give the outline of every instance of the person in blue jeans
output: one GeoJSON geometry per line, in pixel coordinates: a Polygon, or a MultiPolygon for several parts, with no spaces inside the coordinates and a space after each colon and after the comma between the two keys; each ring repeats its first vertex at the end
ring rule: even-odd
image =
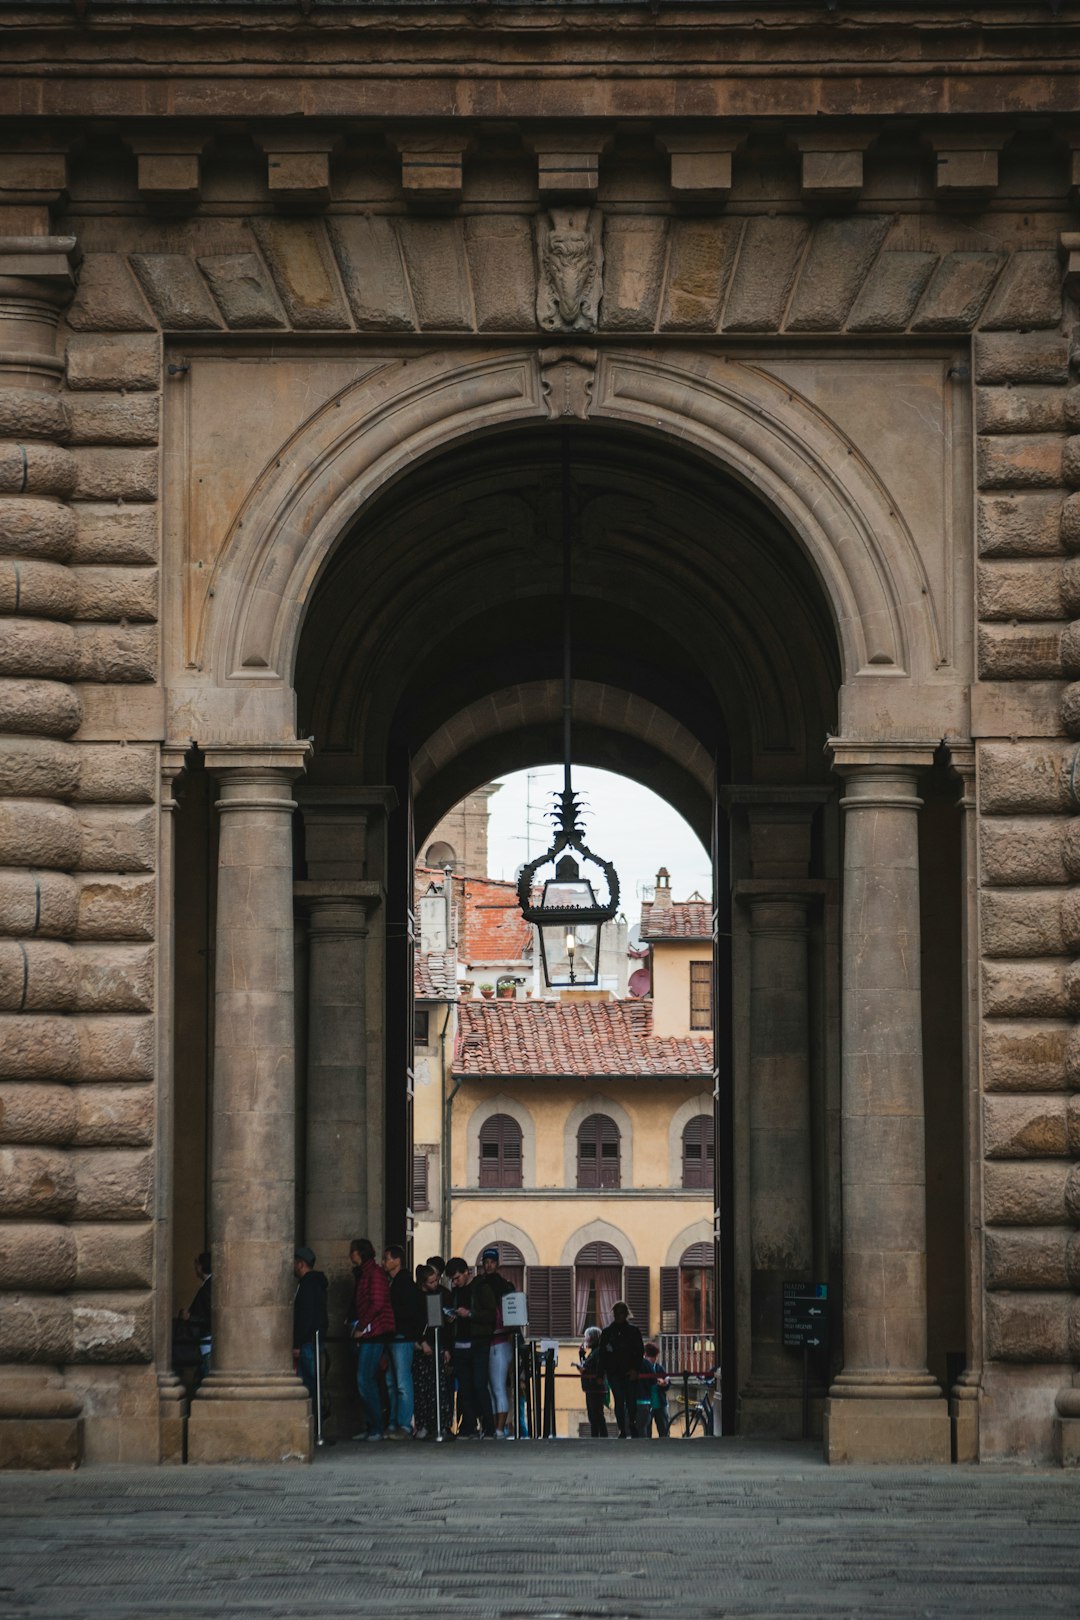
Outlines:
{"type": "Polygon", "coordinates": [[[390,1300],[394,1318],[394,1333],[388,1347],[391,1366],[389,1384],[390,1412],[388,1434],[391,1439],[411,1438],[413,1432],[414,1396],[412,1369],[414,1352],[426,1329],[426,1312],[421,1292],[405,1268],[405,1251],[401,1245],[389,1245],[383,1253],[383,1268],[390,1280],[390,1300]]]}
{"type": "Polygon", "coordinates": [[[384,1437],[382,1407],[378,1379],[379,1365],[394,1334],[394,1319],[390,1294],[390,1279],[376,1260],[374,1247],[368,1238],[353,1239],[350,1255],[356,1269],[353,1335],[358,1347],[357,1378],[358,1392],[365,1411],[368,1428],[365,1439],[380,1442],[384,1437]]]}

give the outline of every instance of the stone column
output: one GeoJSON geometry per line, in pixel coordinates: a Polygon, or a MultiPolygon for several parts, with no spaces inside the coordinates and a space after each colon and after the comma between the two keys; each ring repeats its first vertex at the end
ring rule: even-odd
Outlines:
{"type": "Polygon", "coordinates": [[[176,1464],[183,1462],[186,1421],[184,1414],[185,1389],[172,1366],[173,1280],[173,1177],[175,1142],[175,1109],[173,1040],[175,1000],[174,969],[175,782],[184,770],[183,754],[177,750],[162,751],[157,915],[158,919],[157,1064],[154,1259],[155,1312],[154,1317],[155,1359],[159,1396],[159,1461],[176,1464]]]}
{"type": "Polygon", "coordinates": [[[965,1100],[965,1204],[967,1227],[966,1367],[949,1393],[957,1462],[971,1463],[979,1460],[979,1423],[983,1368],[983,1300],[984,1286],[981,1167],[982,1163],[981,1094],[978,1045],[979,990],[977,805],[974,744],[951,745],[951,763],[962,784],[958,808],[961,815],[962,947],[965,976],[963,1035],[965,1100]]]}
{"type": "Polygon", "coordinates": [[[784,1282],[810,1279],[813,1265],[813,1201],[810,1103],[810,1039],[808,969],[808,896],[760,893],[749,900],[751,952],[750,993],[750,1113],[751,1379],[740,1395],[739,1433],[799,1438],[802,1424],[802,1356],[782,1344],[782,1302],[784,1282]]]}
{"type": "Polygon", "coordinates": [[[189,1426],[189,1460],[218,1463],[311,1460],[312,1420],[306,1390],[292,1371],[291,1324],[295,1194],[295,1059],[292,876],[292,782],[302,770],[306,749],[296,744],[254,751],[208,750],[207,765],[220,781],[212,1137],[211,1245],[214,1277],[212,1369],[193,1402],[189,1426]]]}
{"type": "Polygon", "coordinates": [[[926,1220],[921,1008],[917,777],[932,763],[932,749],[915,747],[860,751],[854,746],[835,745],[836,767],[846,779],[843,886],[842,1094],[842,1160],[844,1264],[844,1368],[830,1392],[825,1412],[825,1454],[830,1462],[949,1462],[951,1449],[947,1405],[926,1365],[926,1220]]]}

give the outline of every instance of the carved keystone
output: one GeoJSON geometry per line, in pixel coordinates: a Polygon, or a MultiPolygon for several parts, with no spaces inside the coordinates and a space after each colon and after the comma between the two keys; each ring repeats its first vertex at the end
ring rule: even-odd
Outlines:
{"type": "Polygon", "coordinates": [[[553,208],[548,216],[539,216],[535,223],[538,270],[536,315],[538,323],[544,330],[554,332],[595,331],[602,294],[603,253],[602,242],[602,217],[599,210],[553,208]]]}
{"type": "Polygon", "coordinates": [[[657,136],[657,147],[670,155],[670,184],[672,196],[677,200],[689,202],[714,202],[727,200],[732,184],[733,154],[744,145],[747,138],[745,133],[703,134],[661,134],[657,136]]]}
{"type": "Polygon", "coordinates": [[[594,348],[543,348],[539,354],[541,384],[551,420],[569,417],[586,420],[592,403],[592,394],[598,354],[594,348]]]}

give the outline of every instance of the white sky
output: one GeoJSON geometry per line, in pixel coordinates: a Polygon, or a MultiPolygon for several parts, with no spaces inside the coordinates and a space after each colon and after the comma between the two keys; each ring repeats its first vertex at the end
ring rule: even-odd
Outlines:
{"type": "MultiPolygon", "coordinates": [[[[640,921],[639,901],[643,885],[653,886],[658,868],[665,865],[671,874],[673,898],[683,900],[695,889],[709,899],[712,880],[708,854],[686,821],[659,796],[635,782],[598,768],[574,767],[573,788],[585,801],[584,824],[588,846],[614,863],[621,883],[621,906],[631,927],[640,921]]],[[[520,864],[541,854],[550,844],[552,823],[545,816],[562,784],[562,767],[554,765],[499,777],[500,791],[490,799],[489,866],[491,877],[513,879],[520,864]],[[526,841],[526,827],[531,820],[531,843],[526,841]],[[531,799],[531,816],[526,809],[531,799]]]]}

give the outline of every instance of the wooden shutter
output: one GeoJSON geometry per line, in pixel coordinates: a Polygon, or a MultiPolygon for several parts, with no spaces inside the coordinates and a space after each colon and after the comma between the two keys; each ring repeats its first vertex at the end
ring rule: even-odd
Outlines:
{"type": "Polygon", "coordinates": [[[690,961],[690,1029],[712,1030],[712,983],[713,967],[711,961],[690,961]]]}
{"type": "Polygon", "coordinates": [[[411,1207],[414,1213],[428,1211],[430,1207],[429,1201],[428,1176],[429,1157],[427,1151],[414,1151],[412,1158],[412,1186],[411,1207]]]}
{"type": "Polygon", "coordinates": [[[526,1273],[526,1290],[530,1332],[532,1337],[571,1337],[573,1333],[573,1268],[568,1266],[530,1266],[526,1273]]]}
{"type": "Polygon", "coordinates": [[[713,1185],[713,1165],[715,1149],[714,1122],[710,1114],[700,1114],[689,1120],[683,1131],[683,1175],[682,1184],[685,1189],[701,1189],[711,1192],[713,1185]]]}
{"type": "Polygon", "coordinates": [[[597,1241],[586,1245],[577,1253],[575,1265],[585,1267],[608,1266],[621,1267],[623,1263],[621,1254],[614,1246],[604,1241],[597,1241]]]}
{"type": "Polygon", "coordinates": [[[624,1298],[630,1308],[633,1320],[643,1337],[648,1337],[650,1330],[650,1267],[637,1265],[624,1266],[623,1281],[624,1298]]]}
{"type": "Polygon", "coordinates": [[[594,1114],[583,1121],[578,1132],[578,1188],[583,1189],[620,1186],[620,1139],[617,1126],[608,1115],[594,1114]]]}
{"type": "Polygon", "coordinates": [[[517,1121],[505,1114],[496,1114],[488,1118],[481,1127],[479,1139],[479,1187],[522,1187],[522,1133],[517,1121]]]}
{"type": "Polygon", "coordinates": [[[662,1266],[660,1270],[660,1332],[666,1334],[680,1331],[679,1322],[679,1266],[662,1266]]]}

